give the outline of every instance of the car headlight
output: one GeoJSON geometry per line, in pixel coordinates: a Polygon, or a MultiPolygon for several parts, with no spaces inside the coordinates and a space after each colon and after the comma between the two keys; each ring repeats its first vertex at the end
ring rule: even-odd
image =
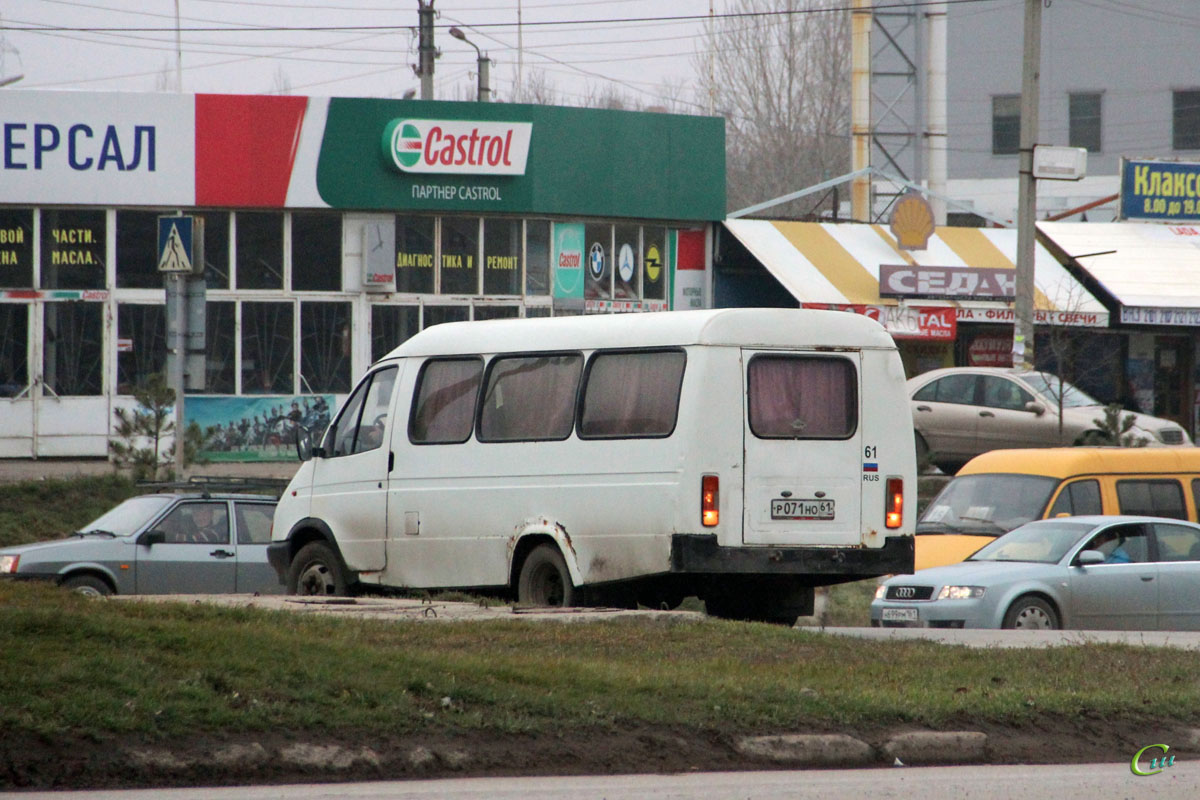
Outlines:
{"type": "Polygon", "coordinates": [[[985,587],[975,586],[954,586],[949,585],[943,586],[937,598],[939,600],[955,600],[976,599],[982,597],[985,591],[985,587]]]}
{"type": "Polygon", "coordinates": [[[887,587],[885,584],[880,584],[877,588],[874,595],[874,599],[879,600],[885,598],[887,587]]]}
{"type": "Polygon", "coordinates": [[[19,560],[19,555],[0,555],[0,574],[13,573],[17,572],[19,560]]]}

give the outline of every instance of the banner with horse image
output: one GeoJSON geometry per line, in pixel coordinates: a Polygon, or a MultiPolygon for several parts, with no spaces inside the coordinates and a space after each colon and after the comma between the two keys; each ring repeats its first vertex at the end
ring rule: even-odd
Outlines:
{"type": "Polygon", "coordinates": [[[200,396],[187,395],[185,413],[188,423],[195,422],[206,433],[205,444],[200,453],[200,458],[212,462],[288,461],[297,459],[297,435],[313,443],[319,442],[331,419],[335,403],[334,395],[200,396]]]}

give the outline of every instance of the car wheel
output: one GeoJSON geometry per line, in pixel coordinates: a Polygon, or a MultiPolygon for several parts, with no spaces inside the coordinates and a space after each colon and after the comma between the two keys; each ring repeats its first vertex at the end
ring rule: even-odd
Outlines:
{"type": "Polygon", "coordinates": [[[69,590],[88,597],[105,597],[113,594],[112,588],[102,579],[89,575],[77,575],[63,580],[61,586],[69,590]]]}
{"type": "Polygon", "coordinates": [[[332,548],[324,542],[313,542],[301,548],[293,560],[288,573],[288,594],[316,596],[344,596],[348,594],[348,583],[340,560],[332,548]]]}
{"type": "Polygon", "coordinates": [[[1005,616],[1003,623],[1004,629],[1055,630],[1061,628],[1057,613],[1049,603],[1039,597],[1027,596],[1019,599],[1012,604],[1005,616]]]}
{"type": "Polygon", "coordinates": [[[524,605],[565,607],[575,605],[576,590],[573,584],[565,561],[557,547],[543,543],[530,552],[522,565],[518,580],[518,602],[524,605]]]}

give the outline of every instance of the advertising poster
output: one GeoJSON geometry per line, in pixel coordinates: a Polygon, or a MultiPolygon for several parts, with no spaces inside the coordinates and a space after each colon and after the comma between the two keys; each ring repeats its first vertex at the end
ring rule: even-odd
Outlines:
{"type": "Polygon", "coordinates": [[[313,444],[319,442],[329,424],[335,405],[334,395],[258,396],[190,396],[186,397],[185,414],[189,424],[194,421],[208,435],[200,454],[201,458],[213,462],[289,461],[297,458],[296,435],[307,436],[313,444]]]}
{"type": "Polygon", "coordinates": [[[554,223],[552,262],[554,264],[553,277],[555,307],[563,308],[575,306],[582,308],[584,295],[584,271],[583,267],[584,227],[582,223],[554,223]]]}

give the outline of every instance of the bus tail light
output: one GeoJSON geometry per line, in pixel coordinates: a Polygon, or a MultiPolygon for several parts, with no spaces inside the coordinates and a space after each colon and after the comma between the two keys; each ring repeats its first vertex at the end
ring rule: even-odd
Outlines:
{"type": "Polygon", "coordinates": [[[898,528],[902,525],[903,505],[903,480],[899,478],[888,478],[886,482],[885,509],[885,527],[891,529],[898,528]]]}
{"type": "Polygon", "coordinates": [[[706,527],[713,527],[719,524],[719,479],[717,475],[703,475],[701,489],[701,504],[702,524],[706,527]]]}

